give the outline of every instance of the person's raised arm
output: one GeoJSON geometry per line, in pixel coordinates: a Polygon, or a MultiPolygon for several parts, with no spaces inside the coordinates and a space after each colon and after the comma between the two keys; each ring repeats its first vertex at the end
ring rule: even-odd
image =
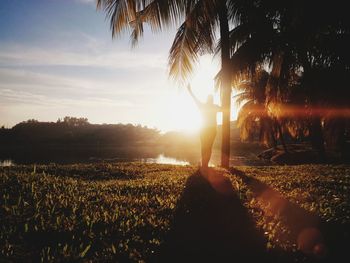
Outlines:
{"type": "Polygon", "coordinates": [[[189,93],[199,108],[200,106],[201,108],[202,104],[196,97],[193,93],[191,87],[189,83],[187,86],[187,89],[189,93]]]}

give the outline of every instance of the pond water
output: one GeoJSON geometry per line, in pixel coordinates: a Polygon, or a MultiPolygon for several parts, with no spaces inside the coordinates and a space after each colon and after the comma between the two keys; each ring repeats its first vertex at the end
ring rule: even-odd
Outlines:
{"type": "MultiPolygon", "coordinates": [[[[200,161],[199,156],[197,161],[183,159],[167,156],[163,154],[159,154],[157,157],[141,158],[90,158],[86,160],[78,160],[72,161],[62,160],[57,161],[57,159],[49,161],[45,159],[46,160],[35,160],[27,161],[11,159],[0,159],[0,167],[9,167],[18,164],[34,164],[32,163],[41,164],[46,164],[53,163],[64,164],[83,163],[108,162],[141,162],[146,163],[167,164],[184,166],[187,165],[199,165],[200,161]]],[[[268,165],[272,163],[265,161],[254,158],[249,158],[242,156],[231,156],[230,162],[230,166],[253,165],[253,166],[268,165]]],[[[216,158],[212,158],[211,163],[210,161],[209,166],[214,167],[220,165],[220,159],[216,158]]]]}
{"type": "MultiPolygon", "coordinates": [[[[119,148],[103,149],[90,149],[76,147],[78,148],[59,149],[61,148],[35,148],[31,149],[23,148],[0,152],[0,167],[6,167],[18,164],[47,164],[51,163],[64,164],[85,163],[108,162],[133,162],[135,161],[147,163],[169,164],[178,165],[198,165],[200,162],[200,152],[192,149],[178,149],[176,150],[151,148],[153,147],[123,149],[119,148]]],[[[251,165],[266,165],[266,162],[258,159],[255,154],[248,151],[242,152],[237,152],[237,146],[231,154],[230,163],[231,166],[251,165]]],[[[214,149],[212,155],[209,166],[219,166],[221,157],[220,150],[214,149]]]]}
{"type": "Polygon", "coordinates": [[[5,160],[0,160],[0,167],[6,167],[13,166],[15,164],[11,159],[7,159],[5,160]]]}
{"type": "MultiPolygon", "coordinates": [[[[90,162],[99,161],[105,161],[126,162],[137,161],[147,163],[168,164],[184,166],[186,165],[190,165],[191,163],[187,161],[171,157],[168,157],[163,154],[159,154],[156,158],[135,158],[131,159],[123,158],[101,159],[94,159],[96,158],[90,159],[89,163],[90,162]]],[[[9,167],[17,164],[18,163],[11,159],[3,159],[5,160],[0,160],[0,167],[9,167]]],[[[40,163],[40,162],[41,161],[37,162],[40,163]]]]}
{"type": "Polygon", "coordinates": [[[161,154],[156,158],[147,158],[139,160],[142,162],[149,163],[167,164],[178,165],[182,165],[182,166],[186,165],[190,165],[190,162],[184,160],[180,160],[172,157],[163,156],[165,155],[161,154]]]}

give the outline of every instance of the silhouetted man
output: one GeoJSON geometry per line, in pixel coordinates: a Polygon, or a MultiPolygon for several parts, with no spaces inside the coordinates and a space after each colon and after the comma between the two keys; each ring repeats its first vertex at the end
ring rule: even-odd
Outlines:
{"type": "Polygon", "coordinates": [[[213,143],[217,132],[217,126],[216,117],[217,113],[222,111],[221,107],[213,103],[213,95],[208,95],[206,103],[202,103],[196,98],[191,89],[190,85],[188,85],[187,88],[190,94],[194,100],[201,113],[203,122],[200,134],[201,146],[202,167],[207,168],[211,156],[213,143]]]}

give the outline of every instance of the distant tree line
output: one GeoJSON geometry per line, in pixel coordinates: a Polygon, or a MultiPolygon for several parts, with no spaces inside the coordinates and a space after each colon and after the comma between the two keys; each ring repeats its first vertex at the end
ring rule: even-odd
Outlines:
{"type": "Polygon", "coordinates": [[[2,127],[0,130],[0,142],[3,146],[29,146],[33,145],[40,146],[53,146],[57,145],[62,146],[132,146],[140,144],[151,144],[158,141],[160,134],[158,130],[139,125],[125,124],[90,124],[87,118],[65,117],[55,122],[40,122],[33,119],[22,122],[9,129],[2,127]]]}

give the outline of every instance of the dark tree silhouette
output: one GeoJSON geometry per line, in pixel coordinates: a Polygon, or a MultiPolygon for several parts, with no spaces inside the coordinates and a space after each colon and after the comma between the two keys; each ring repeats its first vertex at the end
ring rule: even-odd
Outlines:
{"type": "MultiPolygon", "coordinates": [[[[306,115],[308,125],[307,129],[313,148],[319,152],[320,156],[324,156],[324,137],[325,117],[330,113],[325,109],[337,107],[347,108],[349,102],[343,99],[348,97],[349,91],[346,87],[350,79],[350,58],[347,48],[350,43],[350,20],[344,9],[346,9],[344,1],[336,1],[332,4],[315,1],[246,1],[235,1],[237,6],[241,6],[240,18],[230,33],[231,53],[231,72],[233,79],[238,78],[243,74],[251,77],[258,66],[268,68],[271,72],[265,88],[266,96],[265,102],[266,106],[276,109],[273,113],[278,113],[277,109],[282,107],[291,100],[286,96],[291,88],[290,84],[297,74],[300,78],[299,84],[304,92],[305,100],[301,106],[309,108],[306,115]]],[[[282,138],[282,131],[279,127],[279,132],[282,138]]]]}

